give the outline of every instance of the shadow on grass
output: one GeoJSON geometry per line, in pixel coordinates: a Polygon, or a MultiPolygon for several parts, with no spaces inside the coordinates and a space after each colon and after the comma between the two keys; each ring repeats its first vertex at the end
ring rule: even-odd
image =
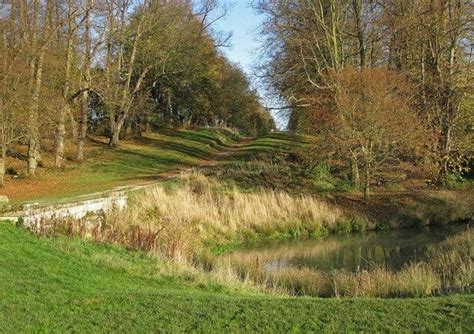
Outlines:
{"type": "MultiPolygon", "coordinates": [[[[157,148],[164,149],[171,151],[178,152],[187,156],[190,157],[206,160],[210,158],[211,153],[210,150],[207,150],[195,147],[192,147],[183,143],[183,144],[166,141],[160,139],[148,137],[143,137],[138,139],[138,141],[144,144],[157,147],[157,148]]],[[[201,142],[201,144],[206,145],[201,142]]]]}
{"type": "MultiPolygon", "coordinates": [[[[157,154],[149,154],[128,150],[121,150],[119,155],[113,160],[109,161],[106,163],[98,163],[91,165],[91,169],[99,173],[112,173],[116,174],[118,178],[123,179],[119,176],[127,175],[131,173],[135,174],[131,178],[141,177],[153,174],[161,173],[178,166],[182,166],[186,167],[192,165],[188,162],[186,162],[184,158],[176,157],[171,157],[161,156],[157,154]]],[[[170,152],[171,154],[175,152],[170,152]]]]}
{"type": "Polygon", "coordinates": [[[307,144],[310,142],[304,136],[286,132],[275,132],[263,136],[258,139],[271,139],[288,142],[290,144],[307,144]]]}
{"type": "Polygon", "coordinates": [[[218,137],[219,133],[206,130],[186,131],[182,131],[174,129],[167,128],[163,128],[158,131],[159,134],[162,134],[173,138],[177,138],[196,142],[205,145],[205,144],[221,146],[222,148],[227,148],[232,146],[226,143],[222,139],[218,137]]]}

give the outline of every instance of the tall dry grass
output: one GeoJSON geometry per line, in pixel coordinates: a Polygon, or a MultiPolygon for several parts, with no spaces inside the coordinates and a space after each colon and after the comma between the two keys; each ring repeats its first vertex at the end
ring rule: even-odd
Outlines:
{"type": "Polygon", "coordinates": [[[429,256],[429,262],[434,272],[436,272],[441,282],[441,286],[446,290],[465,290],[474,287],[474,230],[468,229],[467,231],[458,234],[446,240],[443,244],[436,248],[431,249],[429,256]]]}
{"type": "Polygon", "coordinates": [[[430,267],[430,266],[424,263],[411,263],[399,271],[395,272],[382,268],[376,268],[370,271],[363,271],[355,273],[349,272],[343,270],[333,271],[328,278],[331,284],[332,289],[331,294],[338,297],[417,297],[428,296],[436,293],[440,286],[439,279],[430,267]]]}
{"type": "Polygon", "coordinates": [[[108,224],[127,226],[140,225],[159,231],[156,246],[161,254],[173,258],[188,258],[205,245],[238,242],[291,234],[311,234],[323,228],[332,228],[341,216],[339,210],[309,196],[294,197],[282,192],[264,191],[248,194],[230,190],[223,191],[220,187],[198,172],[182,176],[183,185],[173,190],[156,187],[136,196],[126,211],[106,217],[108,224]]]}
{"type": "Polygon", "coordinates": [[[95,222],[86,221],[57,221],[42,225],[42,234],[54,231],[69,235],[79,235],[89,237],[97,241],[117,243],[132,249],[142,249],[176,261],[193,262],[202,251],[210,246],[228,243],[237,243],[253,240],[318,233],[322,229],[333,229],[342,215],[338,209],[309,196],[291,196],[285,192],[263,191],[256,193],[243,193],[230,189],[223,190],[220,184],[214,183],[198,172],[182,175],[182,185],[174,189],[168,189],[158,186],[135,195],[130,200],[126,210],[110,212],[95,222]]]}
{"type": "Polygon", "coordinates": [[[441,280],[428,263],[412,263],[406,266],[399,271],[393,271],[378,267],[368,270],[353,272],[346,270],[334,270],[330,272],[324,272],[305,267],[282,267],[269,269],[263,264],[239,262],[225,263],[221,262],[215,265],[221,272],[223,268],[231,268],[238,277],[245,281],[249,280],[272,291],[286,292],[291,295],[306,295],[324,297],[417,297],[428,296],[438,293],[441,287],[441,280]]]}

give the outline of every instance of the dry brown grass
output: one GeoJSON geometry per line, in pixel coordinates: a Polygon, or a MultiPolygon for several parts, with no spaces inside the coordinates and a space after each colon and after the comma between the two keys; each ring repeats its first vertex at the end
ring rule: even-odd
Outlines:
{"type": "Polygon", "coordinates": [[[430,253],[430,263],[433,269],[440,278],[443,289],[448,290],[464,290],[474,286],[474,230],[470,229],[469,230],[451,237],[438,248],[432,249],[430,253]]]}
{"type": "Polygon", "coordinates": [[[353,273],[342,270],[334,271],[328,276],[331,283],[333,295],[339,297],[419,297],[432,295],[439,289],[439,279],[430,267],[424,263],[413,264],[406,265],[401,271],[394,272],[381,268],[377,268],[370,271],[364,271],[353,273]]]}
{"type": "Polygon", "coordinates": [[[312,197],[306,196],[293,197],[283,192],[264,191],[248,194],[230,190],[223,191],[218,184],[214,184],[202,174],[193,173],[182,176],[183,185],[171,190],[158,186],[135,195],[130,201],[128,208],[122,211],[109,212],[103,217],[93,222],[87,220],[79,221],[65,221],[43,222],[41,234],[62,233],[69,235],[79,235],[89,237],[100,242],[118,243],[132,249],[139,249],[152,252],[175,261],[195,262],[197,256],[207,247],[231,242],[236,243],[252,240],[314,233],[323,228],[328,229],[332,228],[342,216],[340,211],[312,197]]]}
{"type": "Polygon", "coordinates": [[[222,269],[232,270],[239,277],[244,280],[250,280],[261,286],[265,286],[268,290],[283,292],[293,295],[307,295],[323,297],[416,297],[429,296],[438,292],[441,286],[440,279],[432,268],[426,263],[415,263],[405,266],[402,270],[395,272],[382,268],[375,268],[369,271],[352,272],[345,270],[334,270],[330,272],[324,272],[304,267],[292,267],[276,268],[269,270],[262,265],[243,263],[224,264],[220,262],[216,267],[222,269]]]}
{"type": "Polygon", "coordinates": [[[251,239],[265,238],[273,235],[299,231],[299,233],[311,233],[325,227],[334,226],[341,215],[339,210],[308,196],[293,197],[286,193],[267,191],[249,194],[241,193],[234,190],[223,191],[200,173],[193,173],[182,176],[184,185],[172,190],[166,190],[161,187],[156,187],[136,196],[127,210],[106,216],[106,222],[111,225],[127,229],[137,226],[148,231],[156,231],[156,249],[160,254],[173,259],[190,259],[205,245],[231,242],[242,242],[251,239]]]}

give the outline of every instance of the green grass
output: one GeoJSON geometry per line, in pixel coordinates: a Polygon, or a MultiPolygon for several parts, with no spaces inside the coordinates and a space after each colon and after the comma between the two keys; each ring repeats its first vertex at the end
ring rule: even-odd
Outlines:
{"type": "Polygon", "coordinates": [[[216,153],[229,149],[233,142],[230,134],[215,130],[181,130],[163,129],[159,132],[148,134],[133,141],[123,142],[117,149],[110,149],[103,143],[97,140],[89,144],[92,149],[87,152],[85,163],[73,163],[61,170],[50,168],[41,168],[36,179],[7,179],[6,186],[2,191],[10,200],[11,204],[19,204],[31,202],[46,203],[62,201],[66,201],[76,197],[110,190],[115,187],[145,182],[159,179],[160,174],[197,165],[199,161],[211,159],[216,153]]]}
{"type": "Polygon", "coordinates": [[[171,265],[152,258],[142,253],[128,252],[121,248],[78,240],[39,238],[8,223],[0,223],[0,332],[108,332],[112,331],[131,332],[168,332],[187,331],[210,332],[259,332],[362,331],[472,332],[474,320],[474,296],[462,295],[416,299],[341,299],[293,298],[263,295],[219,284],[211,279],[171,269],[171,265]]]}
{"type": "Polygon", "coordinates": [[[302,135],[299,135],[282,132],[275,132],[260,137],[253,140],[232,155],[233,160],[250,160],[260,154],[270,155],[285,152],[290,152],[296,148],[304,147],[304,145],[308,144],[308,138],[302,135]]]}

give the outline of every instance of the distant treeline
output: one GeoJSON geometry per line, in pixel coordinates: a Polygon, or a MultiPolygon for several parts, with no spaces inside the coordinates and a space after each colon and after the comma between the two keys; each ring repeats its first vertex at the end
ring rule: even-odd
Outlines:
{"type": "Polygon", "coordinates": [[[213,31],[211,25],[226,12],[213,0],[205,0],[194,3],[190,1],[170,0],[5,0],[0,2],[0,27],[2,39],[0,46],[0,146],[0,186],[3,178],[5,157],[9,148],[18,143],[28,146],[27,161],[29,174],[34,175],[41,158],[43,142],[54,142],[55,166],[62,167],[66,141],[74,141],[77,147],[76,160],[83,160],[86,135],[91,132],[110,136],[110,146],[116,146],[124,136],[135,135],[164,126],[225,126],[234,127],[250,134],[259,134],[269,131],[274,125],[270,116],[259,103],[259,99],[241,69],[231,63],[219,52],[219,48],[227,43],[228,38],[213,31]]]}

